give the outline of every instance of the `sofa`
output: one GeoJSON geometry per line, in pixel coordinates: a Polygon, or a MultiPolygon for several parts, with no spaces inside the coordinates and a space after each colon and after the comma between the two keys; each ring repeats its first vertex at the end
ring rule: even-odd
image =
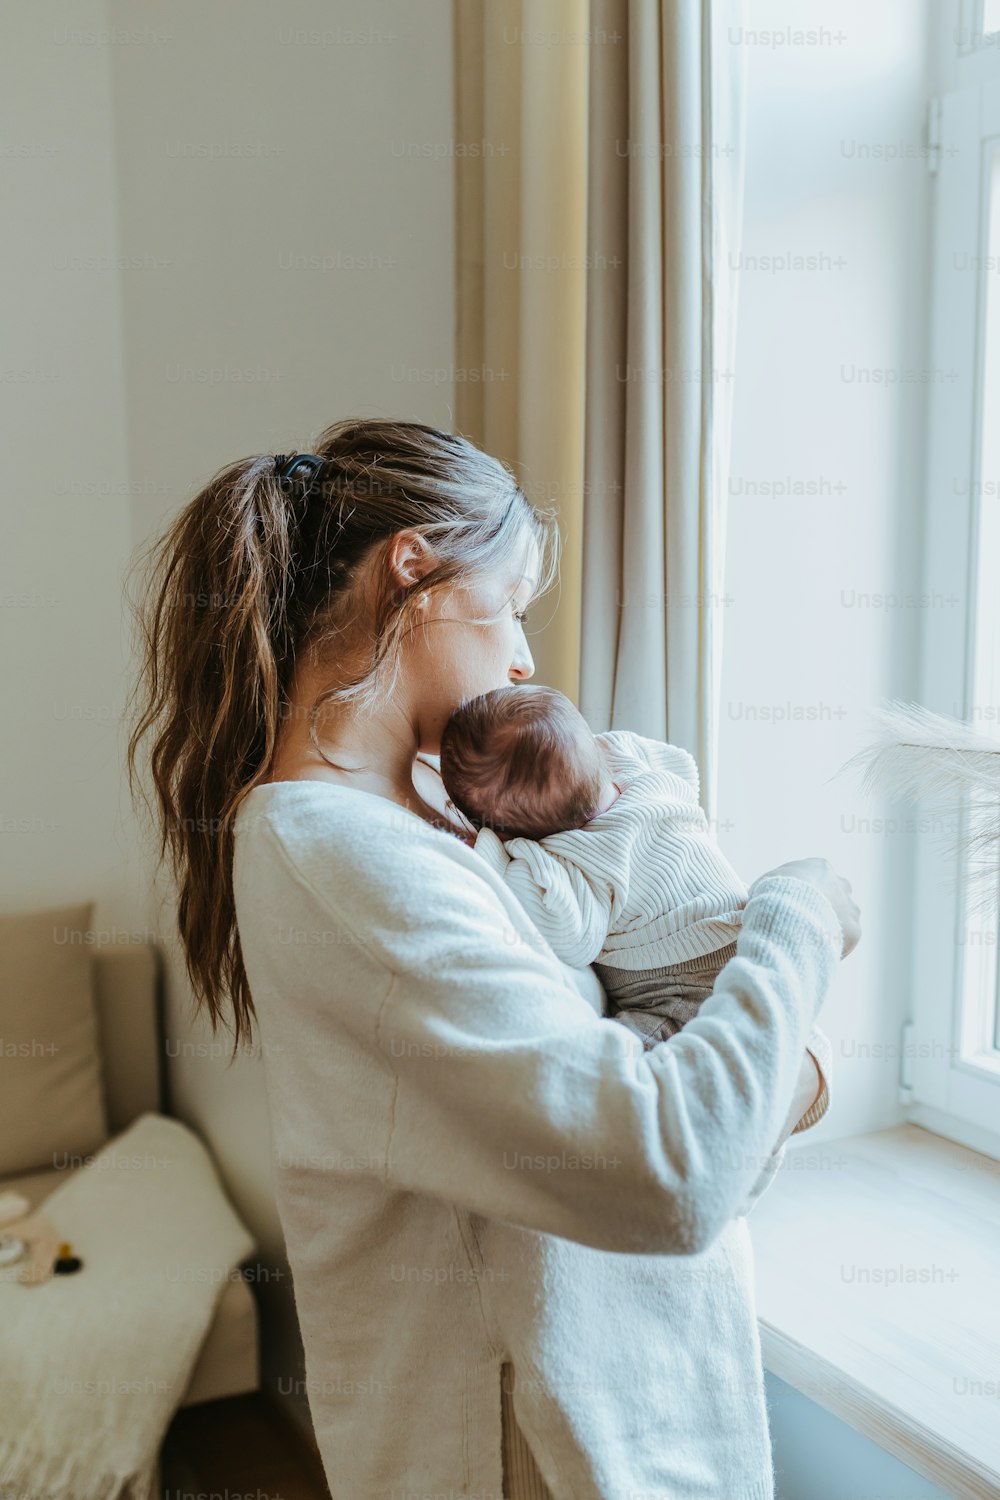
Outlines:
{"type": "MultiPolygon", "coordinates": [[[[170,1113],[164,1106],[164,1080],[160,1061],[164,1051],[161,1017],[161,964],[157,950],[151,945],[133,942],[125,946],[98,948],[93,952],[93,974],[98,1043],[109,1134],[113,1138],[145,1112],[170,1113]]],[[[227,1280],[182,1402],[182,1407],[257,1390],[260,1382],[258,1309],[249,1282],[241,1278],[227,1280]]],[[[36,1209],[78,1166],[55,1167],[0,1177],[0,1193],[12,1189],[23,1195],[36,1209]]],[[[4,1106],[0,1098],[0,1125],[4,1106]]]]}

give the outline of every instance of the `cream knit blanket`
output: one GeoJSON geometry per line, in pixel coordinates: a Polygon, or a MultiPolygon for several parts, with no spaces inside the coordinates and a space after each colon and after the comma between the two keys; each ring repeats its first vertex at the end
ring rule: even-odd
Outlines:
{"type": "Polygon", "coordinates": [[[159,1448],[172,1415],[182,1400],[224,1284],[256,1246],[224,1195],[211,1158],[195,1134],[180,1121],[146,1112],[45,1199],[41,1210],[83,1263],[81,1270],[31,1286],[0,1280],[0,1478],[7,1490],[41,1500],[146,1500],[156,1474],[159,1448]]]}

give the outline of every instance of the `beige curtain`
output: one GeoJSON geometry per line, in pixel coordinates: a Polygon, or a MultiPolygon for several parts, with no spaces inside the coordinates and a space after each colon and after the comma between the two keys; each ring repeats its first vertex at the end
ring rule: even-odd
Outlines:
{"type": "Polygon", "coordinates": [[[685,746],[699,762],[705,811],[714,817],[724,586],[725,526],[743,176],[744,48],[734,43],[742,24],[741,0],[455,0],[457,253],[458,304],[456,426],[513,464],[533,504],[557,506],[563,542],[561,582],[528,632],[540,680],[573,697],[593,729],[623,728],[685,746]]]}
{"type": "Polygon", "coordinates": [[[589,0],[454,0],[456,71],[457,282],[456,427],[482,446],[512,464],[530,501],[540,508],[558,506],[562,547],[561,585],[534,609],[528,632],[539,682],[551,683],[579,703],[582,542],[588,50],[584,39],[589,0]]]}

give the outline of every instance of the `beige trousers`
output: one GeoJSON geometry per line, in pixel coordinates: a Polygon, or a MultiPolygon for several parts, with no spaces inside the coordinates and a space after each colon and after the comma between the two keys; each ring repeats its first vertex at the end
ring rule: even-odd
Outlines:
{"type": "Polygon", "coordinates": [[[539,1471],[527,1442],[516,1421],[512,1401],[513,1366],[506,1362],[501,1368],[502,1449],[503,1455],[503,1500],[553,1500],[552,1494],[539,1471]]]}

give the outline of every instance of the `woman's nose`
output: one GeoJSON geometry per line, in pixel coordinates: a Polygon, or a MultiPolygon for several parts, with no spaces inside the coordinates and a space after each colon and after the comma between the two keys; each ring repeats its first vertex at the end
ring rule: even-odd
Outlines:
{"type": "Polygon", "coordinates": [[[523,651],[518,654],[511,666],[509,673],[510,677],[519,680],[524,680],[533,676],[535,671],[534,663],[530,651],[526,646],[523,651]]]}

